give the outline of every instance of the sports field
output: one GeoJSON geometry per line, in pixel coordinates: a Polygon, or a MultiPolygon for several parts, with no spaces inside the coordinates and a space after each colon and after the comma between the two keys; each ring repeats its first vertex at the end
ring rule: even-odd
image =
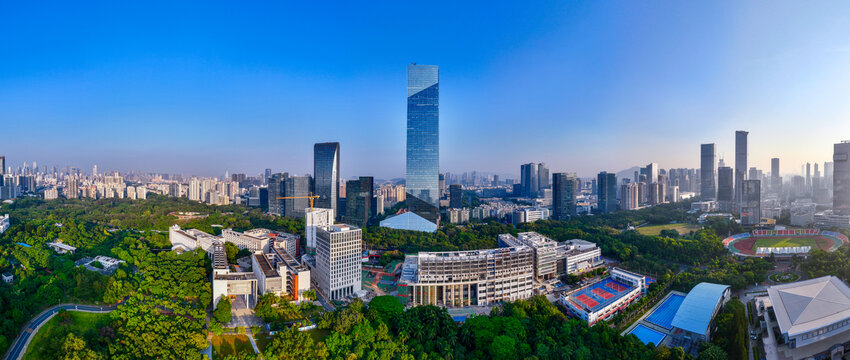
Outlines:
{"type": "Polygon", "coordinates": [[[694,224],[684,223],[677,223],[675,224],[669,224],[659,225],[645,226],[637,228],[636,231],[643,235],[659,235],[662,230],[675,230],[681,235],[685,235],[690,233],[690,231],[697,231],[702,229],[702,226],[694,224]]]}
{"type": "Polygon", "coordinates": [[[755,247],[756,249],[760,247],[796,247],[809,246],[813,248],[826,249],[831,246],[832,242],[822,237],[818,236],[816,237],[766,237],[756,238],[755,247]]]}

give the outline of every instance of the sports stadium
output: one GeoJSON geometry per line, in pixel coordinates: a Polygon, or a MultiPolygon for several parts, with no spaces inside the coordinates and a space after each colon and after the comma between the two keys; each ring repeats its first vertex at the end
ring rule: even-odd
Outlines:
{"type": "Polygon", "coordinates": [[[773,254],[777,256],[791,256],[795,254],[807,254],[813,249],[818,249],[826,251],[833,251],[842,245],[848,243],[848,238],[842,234],[829,231],[822,231],[818,229],[785,229],[781,230],[752,230],[751,232],[734,235],[723,240],[723,245],[736,255],[764,257],[773,254]]]}

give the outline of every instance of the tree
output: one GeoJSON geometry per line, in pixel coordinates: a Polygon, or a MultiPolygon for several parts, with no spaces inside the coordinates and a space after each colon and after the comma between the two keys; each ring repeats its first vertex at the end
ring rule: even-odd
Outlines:
{"type": "Polygon", "coordinates": [[[311,337],[307,334],[293,327],[283,332],[276,334],[266,348],[263,356],[268,360],[289,360],[316,359],[320,360],[328,358],[328,351],[324,343],[315,344],[311,337]]]}
{"type": "Polygon", "coordinates": [[[68,333],[62,346],[62,350],[65,355],[61,358],[64,360],[95,360],[104,359],[101,355],[92,350],[88,349],[85,341],[72,333],[68,333]]]}
{"type": "Polygon", "coordinates": [[[222,324],[228,324],[231,320],[231,315],[232,305],[230,299],[223,295],[222,296],[213,312],[213,316],[218,322],[222,324]]]}
{"type": "Polygon", "coordinates": [[[727,360],[728,356],[724,350],[720,347],[716,345],[712,345],[699,353],[698,360],[727,360]]]}
{"type": "Polygon", "coordinates": [[[232,243],[228,242],[225,242],[225,247],[228,263],[233,264],[237,263],[236,262],[236,258],[239,251],[238,247],[232,243]]]}
{"type": "Polygon", "coordinates": [[[384,321],[388,321],[403,313],[404,307],[398,299],[394,296],[388,295],[374,297],[369,304],[369,308],[375,310],[380,314],[384,321]]]}

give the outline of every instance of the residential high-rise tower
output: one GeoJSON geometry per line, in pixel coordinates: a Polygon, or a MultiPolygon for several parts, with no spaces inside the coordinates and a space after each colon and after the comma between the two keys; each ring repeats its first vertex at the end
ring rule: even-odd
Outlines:
{"type": "Polygon", "coordinates": [[[552,193],[553,197],[552,206],[552,217],[556,220],[566,220],[576,216],[576,190],[578,187],[578,182],[575,174],[559,173],[552,174],[552,193]]]}

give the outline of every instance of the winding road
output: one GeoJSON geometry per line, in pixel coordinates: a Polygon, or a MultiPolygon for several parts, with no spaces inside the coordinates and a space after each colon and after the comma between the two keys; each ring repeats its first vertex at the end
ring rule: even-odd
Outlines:
{"type": "Polygon", "coordinates": [[[107,313],[116,309],[118,305],[101,306],[77,304],[60,304],[47,309],[42,312],[29,322],[25,326],[19,335],[11,345],[4,358],[7,360],[18,360],[22,359],[30,342],[35,334],[39,329],[44,324],[62,309],[69,311],[77,311],[95,313],[107,313]]]}

